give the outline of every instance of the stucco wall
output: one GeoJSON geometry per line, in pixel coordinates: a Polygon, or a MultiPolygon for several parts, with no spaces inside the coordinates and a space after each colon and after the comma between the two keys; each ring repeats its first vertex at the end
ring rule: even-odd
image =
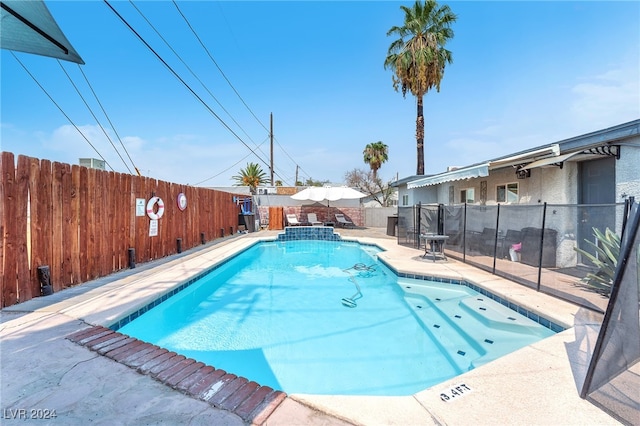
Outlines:
{"type": "MultiPolygon", "coordinates": [[[[636,201],[640,201],[640,146],[622,145],[620,159],[616,161],[616,202],[623,202],[626,197],[634,196],[636,201]]],[[[640,143],[640,137],[630,139],[636,143],[640,143]]]]}
{"type": "Polygon", "coordinates": [[[387,221],[389,216],[397,216],[398,212],[397,207],[387,207],[369,208],[365,207],[363,210],[364,216],[364,226],[369,227],[387,228],[387,221]]]}
{"type": "Polygon", "coordinates": [[[398,188],[398,206],[403,207],[411,206],[419,203],[426,204],[437,204],[439,201],[438,186],[428,186],[420,188],[410,189],[412,190],[407,189],[406,185],[398,188]],[[403,205],[402,201],[404,195],[408,195],[408,203],[403,205]]]}
{"type": "Polygon", "coordinates": [[[577,202],[577,167],[575,163],[566,163],[562,170],[558,167],[540,168],[531,170],[531,176],[525,179],[517,179],[513,168],[506,168],[491,171],[489,176],[485,177],[447,183],[440,185],[438,193],[439,201],[445,204],[449,204],[449,186],[454,185],[454,204],[459,204],[463,202],[460,198],[460,190],[473,188],[475,193],[475,204],[480,203],[481,197],[481,181],[487,181],[486,205],[497,205],[496,194],[498,185],[504,185],[517,182],[519,198],[517,204],[536,204],[546,202],[552,204],[573,204],[577,202]]]}

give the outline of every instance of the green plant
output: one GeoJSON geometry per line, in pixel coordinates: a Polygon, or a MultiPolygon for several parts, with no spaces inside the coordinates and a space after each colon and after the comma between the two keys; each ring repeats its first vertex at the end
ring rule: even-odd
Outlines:
{"type": "Polygon", "coordinates": [[[581,280],[587,285],[606,295],[610,294],[614,276],[620,251],[620,237],[608,228],[603,232],[596,228],[593,228],[593,232],[596,242],[584,239],[595,251],[595,255],[580,248],[573,248],[578,252],[590,260],[599,270],[594,273],[589,273],[581,280]]]}
{"type": "Polygon", "coordinates": [[[238,175],[232,176],[232,177],[236,182],[233,186],[249,186],[251,194],[256,194],[256,188],[261,184],[267,183],[266,174],[259,165],[259,164],[251,162],[247,164],[246,168],[240,170],[238,175]]]}
{"type": "Polygon", "coordinates": [[[395,36],[399,37],[390,45],[384,64],[385,69],[390,69],[393,73],[392,80],[395,91],[401,90],[404,97],[408,91],[416,97],[417,114],[416,120],[417,175],[424,175],[424,136],[425,130],[423,98],[428,91],[434,88],[439,92],[446,64],[451,64],[453,60],[451,52],[445,48],[446,43],[453,38],[454,33],[451,27],[457,20],[457,16],[453,13],[448,5],[440,6],[436,0],[418,0],[412,7],[399,6],[404,13],[404,21],[402,26],[394,26],[387,32],[387,36],[395,36]]]}
{"type": "Polygon", "coordinates": [[[365,163],[369,165],[372,171],[373,175],[373,180],[377,180],[377,171],[382,165],[382,164],[388,160],[388,146],[379,140],[378,142],[367,144],[363,152],[363,158],[365,163]]]}

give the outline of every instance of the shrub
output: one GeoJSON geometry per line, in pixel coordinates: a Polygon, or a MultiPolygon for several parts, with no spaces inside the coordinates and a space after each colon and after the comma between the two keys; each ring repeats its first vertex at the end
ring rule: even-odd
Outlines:
{"type": "Polygon", "coordinates": [[[606,295],[610,294],[614,276],[620,251],[620,237],[608,228],[602,233],[598,228],[593,228],[593,235],[595,236],[597,243],[584,239],[588,244],[592,246],[595,251],[596,255],[579,248],[573,248],[578,252],[590,260],[598,269],[596,272],[587,274],[581,281],[601,293],[606,295]]]}

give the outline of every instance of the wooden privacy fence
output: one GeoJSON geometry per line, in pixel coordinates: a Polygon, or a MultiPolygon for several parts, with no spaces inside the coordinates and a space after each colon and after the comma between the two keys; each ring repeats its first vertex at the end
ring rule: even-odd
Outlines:
{"type": "Polygon", "coordinates": [[[234,194],[160,181],[150,178],[105,171],[22,156],[18,156],[17,167],[12,153],[2,151],[0,159],[0,239],[0,289],[3,308],[41,295],[41,286],[38,276],[38,266],[49,266],[51,283],[55,291],[113,273],[129,267],[130,248],[135,251],[135,262],[145,262],[177,253],[179,244],[184,250],[237,231],[239,209],[234,194]],[[149,236],[151,220],[146,213],[142,216],[136,215],[136,199],[144,199],[144,209],[152,196],[159,196],[164,201],[164,214],[158,221],[157,236],[149,236]],[[186,196],[187,204],[183,211],[178,206],[177,199],[180,192],[186,196]]]}

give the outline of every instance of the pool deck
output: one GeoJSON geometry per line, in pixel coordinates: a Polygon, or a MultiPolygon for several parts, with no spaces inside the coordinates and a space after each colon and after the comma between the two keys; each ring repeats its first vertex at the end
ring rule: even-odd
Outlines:
{"type": "Polygon", "coordinates": [[[468,280],[566,327],[564,331],[436,386],[407,397],[374,397],[271,394],[271,400],[257,403],[252,416],[245,415],[236,408],[224,409],[210,398],[212,390],[195,394],[184,389],[171,387],[169,374],[150,364],[144,371],[100,354],[100,344],[82,343],[81,330],[97,330],[96,326],[108,326],[194,275],[261,239],[274,239],[277,231],[263,231],[229,238],[87,283],[0,310],[0,414],[3,424],[24,423],[26,419],[54,410],[57,417],[47,420],[29,420],[38,424],[197,424],[238,425],[250,423],[270,425],[492,425],[500,424],[555,425],[619,425],[618,421],[592,404],[580,398],[579,392],[602,318],[586,310],[453,260],[433,262],[422,258],[423,251],[400,246],[381,229],[339,229],[343,238],[376,244],[386,250],[378,256],[399,272],[468,280]],[[457,387],[464,392],[443,402],[441,394],[457,387]]]}

